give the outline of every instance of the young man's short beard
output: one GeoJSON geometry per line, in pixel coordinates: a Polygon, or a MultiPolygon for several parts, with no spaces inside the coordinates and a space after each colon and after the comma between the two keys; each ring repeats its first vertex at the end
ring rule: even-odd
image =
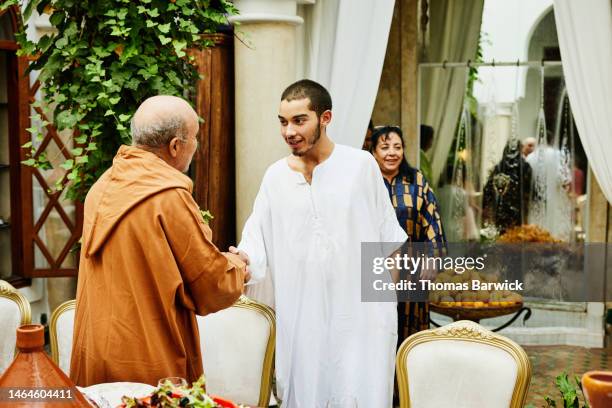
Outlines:
{"type": "Polygon", "coordinates": [[[297,157],[301,157],[305,155],[307,152],[311,150],[318,141],[320,138],[321,134],[320,123],[320,119],[318,119],[317,125],[314,138],[308,149],[302,152],[292,152],[293,155],[297,157]]]}

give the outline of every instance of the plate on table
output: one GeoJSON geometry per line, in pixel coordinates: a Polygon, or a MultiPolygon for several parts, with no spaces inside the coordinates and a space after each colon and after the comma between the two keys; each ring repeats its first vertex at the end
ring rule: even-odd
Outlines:
{"type": "Polygon", "coordinates": [[[117,382],[113,383],[104,383],[82,388],[78,388],[101,408],[113,408],[121,404],[121,399],[123,396],[138,397],[143,397],[152,392],[156,388],[148,384],[125,382],[117,382]]]}

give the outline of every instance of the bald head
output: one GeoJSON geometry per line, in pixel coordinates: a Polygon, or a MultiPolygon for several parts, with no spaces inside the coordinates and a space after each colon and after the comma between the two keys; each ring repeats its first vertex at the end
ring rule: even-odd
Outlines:
{"type": "Polygon", "coordinates": [[[131,123],[132,144],[139,148],[152,152],[174,168],[182,172],[187,171],[197,147],[198,115],[185,100],[177,97],[160,95],[146,99],[138,108],[133,117],[131,123]]]}
{"type": "Polygon", "coordinates": [[[528,137],[523,141],[522,146],[522,153],[524,157],[526,157],[534,151],[537,145],[537,140],[533,137],[528,137]]]}
{"type": "Polygon", "coordinates": [[[148,98],[139,106],[132,119],[131,124],[132,145],[154,148],[160,148],[167,145],[176,136],[180,141],[185,142],[188,136],[188,127],[197,126],[198,117],[187,101],[175,96],[160,95],[148,98]]]}

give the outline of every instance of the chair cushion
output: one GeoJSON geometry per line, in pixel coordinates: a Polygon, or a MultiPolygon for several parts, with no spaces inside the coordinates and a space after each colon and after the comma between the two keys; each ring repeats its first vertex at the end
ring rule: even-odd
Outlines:
{"type": "Polygon", "coordinates": [[[198,316],[198,321],[203,358],[204,372],[206,376],[206,388],[208,393],[223,396],[243,404],[252,405],[257,405],[259,399],[263,365],[270,334],[270,322],[261,314],[254,310],[241,307],[235,306],[204,317],[198,316]]]}
{"type": "Polygon", "coordinates": [[[509,353],[499,348],[486,344],[471,341],[453,340],[446,339],[418,344],[411,349],[406,358],[411,406],[420,408],[452,406],[456,408],[487,407],[509,407],[514,387],[518,373],[517,363],[509,353]]]}
{"type": "Polygon", "coordinates": [[[70,369],[71,355],[75,309],[71,308],[64,311],[57,319],[56,324],[57,338],[58,344],[59,366],[68,376],[70,369]]]}
{"type": "Polygon", "coordinates": [[[11,300],[0,296],[0,375],[8,367],[13,360],[16,344],[16,329],[21,325],[21,313],[18,305],[11,300]]]}

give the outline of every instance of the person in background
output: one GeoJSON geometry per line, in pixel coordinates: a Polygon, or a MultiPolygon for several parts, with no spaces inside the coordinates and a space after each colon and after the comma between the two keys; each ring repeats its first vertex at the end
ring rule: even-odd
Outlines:
{"type": "Polygon", "coordinates": [[[574,196],[578,197],[585,194],[585,185],[586,181],[585,172],[583,168],[587,167],[583,165],[583,160],[577,155],[573,164],[573,177],[572,188],[574,196]]]}
{"type": "Polygon", "coordinates": [[[362,150],[370,151],[371,140],[371,136],[374,129],[374,127],[372,119],[370,119],[366,133],[366,134],[363,145],[362,146],[362,150]]]}
{"type": "MultiPolygon", "coordinates": [[[[446,241],[441,221],[438,203],[433,191],[422,171],[410,166],[404,156],[404,144],[402,130],[395,126],[384,126],[375,128],[370,149],[380,168],[390,199],[395,210],[397,219],[400,225],[407,233],[409,242],[430,243],[435,251],[440,252],[443,248],[446,241]]],[[[429,328],[429,308],[427,302],[398,302],[398,345],[411,334],[429,328]]],[[[422,271],[420,279],[432,279],[435,271],[422,271]]]]}
{"type": "Polygon", "coordinates": [[[503,151],[502,157],[489,176],[483,190],[483,221],[496,227],[500,233],[504,233],[509,228],[527,223],[531,191],[532,179],[532,169],[523,156],[525,149],[518,140],[509,140],[503,151]]]}
{"type": "Polygon", "coordinates": [[[525,158],[531,154],[535,149],[537,145],[537,141],[536,138],[532,137],[527,137],[522,143],[522,154],[524,158],[525,158]]]}
{"type": "Polygon", "coordinates": [[[461,162],[447,165],[445,177],[441,178],[439,186],[437,189],[437,197],[439,201],[441,210],[441,217],[445,226],[445,237],[448,243],[453,243],[475,241],[479,239],[479,232],[476,221],[476,216],[478,209],[470,200],[470,193],[465,189],[470,187],[467,182],[465,163],[461,162]]]}
{"type": "Polygon", "coordinates": [[[423,174],[427,180],[432,180],[432,170],[431,163],[427,155],[427,153],[433,145],[434,135],[434,131],[433,127],[426,125],[420,125],[420,169],[423,174]]]}

